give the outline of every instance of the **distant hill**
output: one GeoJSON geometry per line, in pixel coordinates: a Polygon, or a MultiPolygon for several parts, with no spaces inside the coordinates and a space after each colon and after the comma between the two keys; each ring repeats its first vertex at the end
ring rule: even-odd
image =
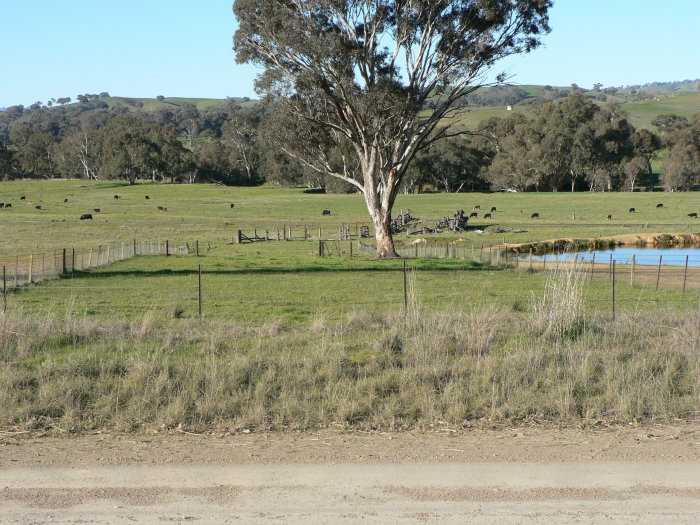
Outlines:
{"type": "Polygon", "coordinates": [[[201,110],[213,107],[224,106],[231,102],[243,106],[256,104],[258,101],[245,97],[232,97],[225,99],[193,98],[182,97],[146,98],[118,97],[107,97],[98,99],[106,103],[111,107],[125,107],[134,110],[142,109],[151,111],[166,108],[174,108],[179,107],[185,104],[192,104],[201,110]]]}
{"type": "MultiPolygon", "coordinates": [[[[577,88],[586,96],[600,104],[611,102],[619,103],[629,115],[630,120],[636,128],[654,129],[651,123],[659,114],[674,114],[689,118],[700,111],[700,80],[688,81],[649,84],[644,86],[630,86],[622,88],[603,88],[599,90],[577,88]]],[[[515,112],[530,116],[532,112],[532,104],[540,100],[563,98],[573,91],[574,87],[527,85],[514,86],[525,92],[526,96],[516,103],[508,104],[476,106],[470,105],[460,119],[460,124],[467,129],[476,127],[478,123],[492,117],[504,117],[515,112]]],[[[481,101],[488,100],[488,97],[481,97],[481,101]]],[[[489,89],[484,90],[487,94],[489,89]]]]}

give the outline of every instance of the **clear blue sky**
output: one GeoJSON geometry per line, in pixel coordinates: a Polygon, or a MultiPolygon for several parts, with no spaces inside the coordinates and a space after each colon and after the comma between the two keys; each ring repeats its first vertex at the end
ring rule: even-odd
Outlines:
{"type": "MultiPolygon", "coordinates": [[[[233,0],[124,0],[116,2],[96,0],[0,0],[0,47],[2,54],[0,85],[0,107],[18,104],[28,105],[39,100],[106,91],[113,95],[137,97],[174,96],[225,98],[229,96],[256,96],[253,89],[254,67],[236,65],[231,42],[236,25],[231,8],[233,0]]],[[[513,57],[497,67],[513,76],[512,83],[569,86],[572,82],[590,88],[595,81],[610,86],[700,78],[700,39],[697,32],[700,19],[700,0],[670,0],[660,3],[653,0],[556,0],[551,15],[552,33],[545,38],[543,47],[526,56],[513,57]]]]}

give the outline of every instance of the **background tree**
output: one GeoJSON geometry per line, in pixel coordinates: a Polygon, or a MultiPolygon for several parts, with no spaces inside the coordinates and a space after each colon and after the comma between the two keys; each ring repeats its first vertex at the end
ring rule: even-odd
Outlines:
{"type": "Polygon", "coordinates": [[[109,123],[100,133],[100,142],[102,146],[102,168],[101,173],[107,178],[117,179],[121,178],[126,179],[131,186],[140,178],[150,178],[152,171],[158,167],[158,160],[159,148],[153,139],[149,128],[132,115],[124,115],[113,119],[109,123]]]}
{"type": "Polygon", "coordinates": [[[317,171],[343,180],[362,193],[375,228],[378,257],[397,257],[390,229],[391,212],[402,181],[415,155],[433,141],[451,136],[457,103],[480,86],[477,80],[501,57],[529,51],[538,45],[537,35],[548,30],[547,13],[551,0],[493,0],[487,1],[409,0],[398,2],[383,0],[269,0],[235,0],[234,11],[240,24],[233,40],[238,62],[253,62],[265,68],[257,82],[257,89],[281,99],[280,106],[291,117],[286,128],[280,129],[279,142],[281,149],[317,171]],[[420,112],[431,95],[436,107],[428,117],[420,112]],[[333,145],[341,155],[340,162],[333,162],[329,155],[333,145]]]}

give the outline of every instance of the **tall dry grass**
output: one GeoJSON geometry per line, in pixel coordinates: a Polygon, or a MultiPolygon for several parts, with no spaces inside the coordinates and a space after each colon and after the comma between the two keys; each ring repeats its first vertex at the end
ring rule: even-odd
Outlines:
{"type": "MultiPolygon", "coordinates": [[[[424,313],[416,297],[407,311],[383,316],[353,311],[338,323],[321,314],[307,327],[293,329],[273,320],[258,327],[244,327],[220,321],[157,320],[149,313],[134,322],[106,322],[76,315],[35,317],[24,313],[0,317],[0,427],[47,428],[62,431],[108,428],[127,430],[184,426],[189,429],[304,428],[338,424],[374,428],[397,429],[428,425],[461,425],[473,420],[512,421],[534,418],[552,421],[631,421],[697,417],[700,398],[700,315],[637,315],[612,320],[593,316],[580,325],[581,312],[576,303],[567,317],[558,317],[557,300],[570,303],[554,289],[546,300],[523,314],[502,309],[460,310],[438,313],[424,313]]],[[[576,277],[566,276],[564,282],[576,297],[576,277]]]]}

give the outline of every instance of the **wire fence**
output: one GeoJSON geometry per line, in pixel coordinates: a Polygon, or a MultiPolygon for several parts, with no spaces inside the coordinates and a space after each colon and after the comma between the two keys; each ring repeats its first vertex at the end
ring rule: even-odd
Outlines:
{"type": "Polygon", "coordinates": [[[168,241],[134,240],[129,242],[78,249],[68,248],[48,252],[0,258],[0,263],[3,291],[51,279],[55,279],[70,273],[98,268],[141,255],[179,255],[189,253],[189,246],[174,246],[168,241]]]}
{"type": "MultiPolygon", "coordinates": [[[[573,265],[585,272],[590,280],[604,280],[626,282],[632,287],[639,286],[656,289],[662,288],[686,291],[690,289],[700,289],[700,256],[683,254],[647,255],[607,252],[602,253],[590,252],[573,252],[545,254],[538,257],[532,254],[522,255],[514,254],[498,246],[486,246],[477,243],[461,244],[416,242],[396,250],[401,257],[453,259],[468,259],[491,266],[532,271],[551,271],[573,265]]],[[[356,251],[367,254],[374,254],[374,246],[358,241],[356,251]]],[[[342,255],[342,248],[337,251],[342,255]]]]}

